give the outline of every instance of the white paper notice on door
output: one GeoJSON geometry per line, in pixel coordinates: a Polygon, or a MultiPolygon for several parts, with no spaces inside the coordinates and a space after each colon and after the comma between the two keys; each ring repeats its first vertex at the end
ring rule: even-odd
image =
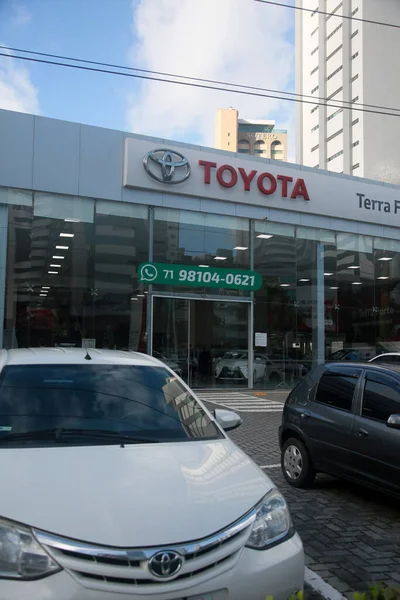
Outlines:
{"type": "Polygon", "coordinates": [[[263,332],[256,332],[255,335],[255,346],[258,347],[267,347],[267,333],[263,332]]]}

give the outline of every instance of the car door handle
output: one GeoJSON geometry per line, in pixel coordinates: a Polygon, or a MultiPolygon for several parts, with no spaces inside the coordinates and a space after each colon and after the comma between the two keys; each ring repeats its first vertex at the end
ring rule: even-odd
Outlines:
{"type": "Polygon", "coordinates": [[[366,430],[362,428],[360,428],[357,432],[357,436],[361,437],[365,437],[369,435],[369,432],[366,430]]]}
{"type": "Polygon", "coordinates": [[[302,419],[306,419],[311,417],[311,413],[307,411],[303,411],[300,415],[302,419]]]}

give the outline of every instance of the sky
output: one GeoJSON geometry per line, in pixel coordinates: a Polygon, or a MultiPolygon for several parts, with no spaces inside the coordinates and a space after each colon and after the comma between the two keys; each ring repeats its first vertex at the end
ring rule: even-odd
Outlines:
{"type": "MultiPolygon", "coordinates": [[[[249,0],[0,0],[0,45],[179,75],[281,90],[292,91],[294,86],[294,11],[249,0]]],[[[275,119],[278,128],[287,128],[289,133],[289,160],[294,160],[294,103],[174,84],[86,71],[14,59],[7,56],[0,56],[0,108],[43,115],[50,117],[209,146],[213,146],[216,109],[231,106],[238,109],[241,118],[275,119]]],[[[11,53],[0,48],[1,53],[11,53]]]]}

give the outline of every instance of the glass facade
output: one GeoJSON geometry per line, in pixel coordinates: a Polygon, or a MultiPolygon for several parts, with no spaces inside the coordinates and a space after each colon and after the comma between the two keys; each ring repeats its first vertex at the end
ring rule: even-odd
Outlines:
{"type": "Polygon", "coordinates": [[[312,366],[330,358],[368,358],[384,351],[400,351],[400,242],[396,240],[227,216],[68,196],[2,189],[0,217],[7,245],[0,258],[5,288],[0,300],[3,304],[3,348],[83,346],[151,352],[172,366],[194,387],[234,386],[267,388],[290,386],[312,366]],[[263,286],[255,292],[241,290],[138,283],[138,266],[145,261],[190,265],[203,268],[218,267],[256,271],[262,276],[263,286]]]}

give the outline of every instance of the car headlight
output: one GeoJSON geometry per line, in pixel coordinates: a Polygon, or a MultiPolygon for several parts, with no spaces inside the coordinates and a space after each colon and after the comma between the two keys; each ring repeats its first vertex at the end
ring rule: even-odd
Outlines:
{"type": "Polygon", "coordinates": [[[245,377],[247,377],[248,373],[248,367],[246,366],[241,366],[240,368],[239,366],[240,370],[245,377]]]}
{"type": "Polygon", "coordinates": [[[269,492],[256,507],[256,518],[253,524],[252,530],[246,546],[253,549],[262,550],[278,543],[294,533],[293,527],[289,511],[284,497],[275,489],[269,492]]]}
{"type": "Polygon", "coordinates": [[[0,579],[4,578],[24,580],[35,579],[46,576],[62,569],[49,555],[36,540],[30,529],[22,525],[4,520],[0,518],[0,579]]]}

